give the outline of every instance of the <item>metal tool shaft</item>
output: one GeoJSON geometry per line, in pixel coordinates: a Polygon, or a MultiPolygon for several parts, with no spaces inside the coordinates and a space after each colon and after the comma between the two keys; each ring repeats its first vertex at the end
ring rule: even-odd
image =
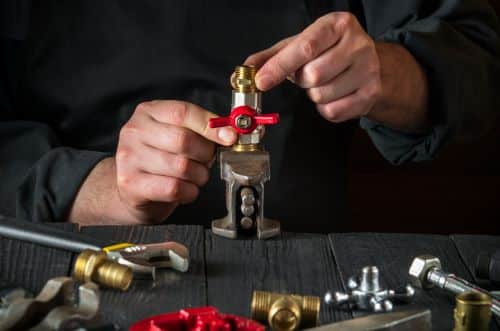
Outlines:
{"type": "Polygon", "coordinates": [[[402,311],[392,312],[388,313],[374,314],[345,321],[338,322],[321,326],[315,328],[305,329],[305,331],[342,331],[346,330],[353,331],[411,331],[409,330],[429,331],[432,329],[431,316],[430,310],[404,310],[402,311]]]}
{"type": "Polygon", "coordinates": [[[494,297],[487,291],[470,283],[465,280],[458,277],[452,274],[448,274],[436,268],[434,268],[427,273],[427,280],[431,283],[439,287],[447,290],[453,293],[458,294],[471,291],[485,294],[492,297],[492,303],[491,310],[493,314],[500,317],[500,301],[494,297]]]}
{"type": "Polygon", "coordinates": [[[0,235],[7,238],[19,240],[37,244],[49,247],[57,248],[78,253],[86,249],[95,250],[101,250],[102,247],[89,243],[96,241],[89,238],[89,240],[82,240],[83,236],[81,234],[73,233],[48,226],[49,225],[43,225],[0,216],[0,235]]]}

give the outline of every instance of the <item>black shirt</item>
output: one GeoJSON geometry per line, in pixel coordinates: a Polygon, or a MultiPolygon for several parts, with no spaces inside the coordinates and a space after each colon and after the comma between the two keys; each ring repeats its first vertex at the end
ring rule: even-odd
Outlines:
{"type": "MultiPolygon", "coordinates": [[[[351,10],[374,38],[403,44],[421,63],[428,75],[431,91],[431,105],[435,126],[428,135],[412,135],[395,131],[364,119],[361,123],[385,157],[393,163],[429,159],[450,136],[469,137],[484,133],[497,110],[495,94],[500,77],[498,23],[491,9],[481,1],[444,0],[440,1],[396,0],[334,1],[216,1],[98,1],[78,0],[67,2],[47,0],[43,1],[5,2],[2,20],[2,76],[0,114],[0,213],[36,221],[64,221],[79,186],[95,164],[115,151],[120,128],[130,117],[139,102],[156,99],[176,99],[192,102],[220,115],[230,112],[231,91],[228,80],[234,66],[242,63],[247,56],[302,30],[318,16],[332,10],[351,10]]],[[[357,123],[332,124],[321,118],[303,91],[288,82],[263,95],[263,112],[280,112],[281,123],[267,130],[265,144],[271,155],[271,180],[266,186],[265,215],[280,221],[285,230],[328,232],[349,230],[349,215],[346,198],[346,163],[352,131],[357,123]]],[[[218,166],[213,168],[210,181],[194,204],[178,208],[168,221],[181,224],[209,224],[211,220],[225,215],[224,184],[220,179],[218,166]]]]}

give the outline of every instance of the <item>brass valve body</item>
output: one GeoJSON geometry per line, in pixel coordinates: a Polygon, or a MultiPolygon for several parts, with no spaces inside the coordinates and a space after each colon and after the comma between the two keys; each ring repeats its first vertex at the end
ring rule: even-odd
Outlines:
{"type": "Polygon", "coordinates": [[[491,311],[492,301],[491,297],[486,294],[477,292],[465,292],[456,296],[456,307],[454,310],[454,318],[455,324],[454,331],[488,331],[491,317],[491,311]]]}
{"type": "Polygon", "coordinates": [[[105,287],[126,291],[129,287],[133,278],[133,273],[130,268],[109,259],[105,253],[101,251],[85,250],[80,253],[75,261],[73,275],[75,279],[81,282],[94,282],[105,287]]]}
{"type": "Polygon", "coordinates": [[[254,291],[251,306],[251,313],[252,319],[262,322],[267,322],[272,329],[278,331],[292,331],[301,328],[307,328],[316,326],[318,324],[320,307],[320,298],[315,296],[305,296],[280,294],[276,293],[260,291],[254,291]]]}

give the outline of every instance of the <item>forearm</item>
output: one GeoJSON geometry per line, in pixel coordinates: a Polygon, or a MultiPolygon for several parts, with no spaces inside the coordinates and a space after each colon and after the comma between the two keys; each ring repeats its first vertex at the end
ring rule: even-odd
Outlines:
{"type": "Polygon", "coordinates": [[[116,167],[114,158],[110,157],[102,160],[94,167],[82,184],[76,196],[68,215],[68,221],[82,225],[128,224],[130,218],[127,212],[127,208],[123,205],[119,199],[116,186],[115,169],[116,167]]]}
{"type": "Polygon", "coordinates": [[[428,100],[428,84],[426,74],[420,65],[410,53],[403,47],[397,44],[381,42],[376,42],[376,48],[380,63],[382,92],[380,97],[366,117],[369,119],[391,128],[406,132],[419,133],[427,131],[430,127],[428,100]]]}

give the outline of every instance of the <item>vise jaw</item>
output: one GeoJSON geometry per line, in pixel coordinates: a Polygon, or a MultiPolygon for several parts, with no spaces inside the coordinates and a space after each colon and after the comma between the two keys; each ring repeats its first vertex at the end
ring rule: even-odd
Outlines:
{"type": "Polygon", "coordinates": [[[223,218],[212,221],[212,230],[215,234],[233,239],[237,237],[238,233],[252,235],[255,231],[258,239],[266,239],[280,234],[280,226],[279,222],[264,218],[264,183],[270,179],[270,160],[269,153],[263,150],[257,151],[240,152],[229,149],[220,150],[221,177],[226,183],[226,205],[228,214],[223,218]]]}

